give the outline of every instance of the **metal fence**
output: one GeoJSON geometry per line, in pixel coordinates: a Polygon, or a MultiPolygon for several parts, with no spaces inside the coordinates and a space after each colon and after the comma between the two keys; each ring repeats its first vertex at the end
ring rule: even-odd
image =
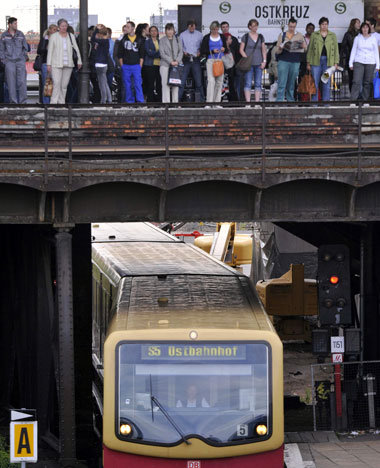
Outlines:
{"type": "Polygon", "coordinates": [[[337,365],[332,363],[322,364],[313,364],[311,368],[313,413],[313,424],[314,430],[362,430],[380,428],[380,361],[362,361],[360,362],[345,362],[337,365]]]}

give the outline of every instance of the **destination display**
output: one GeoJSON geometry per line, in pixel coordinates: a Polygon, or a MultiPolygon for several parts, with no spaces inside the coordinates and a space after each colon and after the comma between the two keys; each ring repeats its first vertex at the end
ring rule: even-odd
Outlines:
{"type": "Polygon", "coordinates": [[[222,344],[150,344],[141,346],[141,360],[153,360],[157,359],[164,360],[231,360],[246,360],[246,344],[232,344],[230,345],[222,344]]]}

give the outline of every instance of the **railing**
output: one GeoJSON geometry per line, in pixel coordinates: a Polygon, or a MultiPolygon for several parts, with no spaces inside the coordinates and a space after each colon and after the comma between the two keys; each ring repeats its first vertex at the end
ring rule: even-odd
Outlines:
{"type": "Polygon", "coordinates": [[[3,158],[15,158],[15,151],[19,158],[30,157],[40,158],[44,153],[44,180],[46,184],[49,171],[49,160],[62,159],[68,163],[69,185],[72,178],[74,161],[91,155],[92,161],[116,156],[120,159],[127,159],[138,154],[141,159],[160,156],[165,159],[165,177],[168,181],[170,169],[170,159],[176,157],[199,158],[211,153],[222,154],[224,158],[246,157],[255,158],[260,165],[263,181],[269,171],[280,169],[283,162],[298,155],[303,166],[313,165],[312,156],[323,154],[333,170],[344,167],[356,172],[356,179],[360,181],[365,157],[379,155],[380,137],[378,117],[378,101],[365,108],[361,101],[351,108],[349,102],[319,103],[232,103],[190,104],[122,105],[14,106],[8,105],[0,107],[0,115],[3,114],[0,125],[0,150],[3,158]]]}
{"type": "Polygon", "coordinates": [[[356,430],[375,429],[380,427],[380,361],[362,361],[358,362],[345,362],[338,365],[330,363],[312,365],[311,369],[313,416],[313,424],[314,430],[329,430],[333,429],[348,430],[356,430]],[[341,389],[337,390],[334,385],[336,381],[341,382],[341,389]],[[339,380],[335,379],[339,372],[339,380]]]}

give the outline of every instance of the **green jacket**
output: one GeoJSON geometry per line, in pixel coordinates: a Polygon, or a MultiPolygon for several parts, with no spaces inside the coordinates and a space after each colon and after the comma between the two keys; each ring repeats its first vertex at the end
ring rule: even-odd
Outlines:
{"type": "Polygon", "coordinates": [[[320,30],[312,34],[308,48],[307,53],[307,63],[309,63],[316,66],[320,65],[320,59],[323,47],[324,44],[326,48],[327,54],[327,66],[329,67],[339,63],[339,52],[337,39],[335,34],[329,31],[328,32],[325,40],[325,44],[321,35],[320,30]]]}

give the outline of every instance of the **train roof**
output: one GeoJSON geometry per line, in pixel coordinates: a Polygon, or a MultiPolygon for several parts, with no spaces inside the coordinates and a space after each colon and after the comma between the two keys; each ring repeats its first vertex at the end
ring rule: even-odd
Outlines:
{"type": "Polygon", "coordinates": [[[148,223],[113,223],[109,225],[101,225],[97,228],[93,228],[92,258],[102,271],[116,284],[125,276],[138,276],[179,275],[183,274],[194,275],[241,276],[242,275],[221,262],[217,261],[201,250],[194,246],[183,242],[167,233],[148,223]]]}
{"type": "Polygon", "coordinates": [[[118,330],[140,330],[169,328],[249,329],[273,331],[273,328],[247,277],[213,258],[198,248],[183,242],[148,223],[118,223],[102,225],[93,230],[93,262],[116,284],[120,284],[117,302],[117,311],[110,332],[118,330]]]}
{"type": "Polygon", "coordinates": [[[119,329],[127,330],[174,328],[185,329],[189,328],[200,329],[240,329],[271,330],[272,326],[262,306],[250,285],[247,276],[210,276],[206,279],[204,275],[176,275],[164,277],[151,277],[123,278],[118,304],[118,311],[115,322],[114,330],[119,329]]]}

